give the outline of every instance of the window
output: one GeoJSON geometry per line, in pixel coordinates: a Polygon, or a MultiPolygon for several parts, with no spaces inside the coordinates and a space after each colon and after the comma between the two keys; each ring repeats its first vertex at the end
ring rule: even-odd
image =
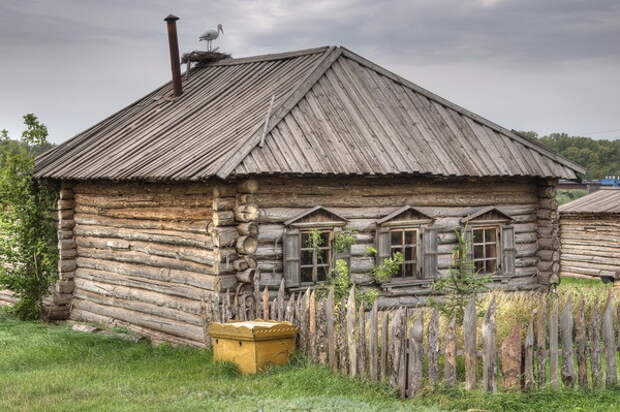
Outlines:
{"type": "Polygon", "coordinates": [[[484,274],[492,274],[498,272],[499,254],[499,226],[491,226],[489,227],[475,227],[472,229],[473,241],[473,258],[475,271],[484,274]]]}
{"type": "Polygon", "coordinates": [[[300,263],[300,278],[302,284],[315,283],[327,280],[330,269],[331,259],[331,252],[332,230],[320,230],[313,232],[319,234],[319,246],[316,248],[313,247],[312,233],[310,230],[301,232],[300,263]]]}
{"type": "Polygon", "coordinates": [[[399,278],[405,278],[417,276],[418,271],[417,267],[418,261],[418,229],[410,229],[401,228],[397,229],[391,229],[390,234],[390,251],[392,256],[397,252],[402,253],[404,260],[399,273],[394,277],[399,278]]]}

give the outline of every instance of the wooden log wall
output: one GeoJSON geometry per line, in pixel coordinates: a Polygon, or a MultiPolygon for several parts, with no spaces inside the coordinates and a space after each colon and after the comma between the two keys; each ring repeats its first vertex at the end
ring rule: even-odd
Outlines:
{"type": "Polygon", "coordinates": [[[560,219],[561,241],[561,272],[563,276],[584,276],[607,277],[620,280],[620,215],[592,215],[562,214],[560,219]]]}
{"type": "MultiPolygon", "coordinates": [[[[552,219],[544,219],[546,211],[554,210],[555,205],[550,201],[553,189],[546,180],[542,183],[532,179],[496,180],[456,180],[421,178],[349,178],[345,179],[313,178],[296,179],[272,178],[260,178],[254,195],[259,211],[258,246],[255,255],[262,288],[277,289],[282,279],[282,236],[285,228],[284,222],[317,205],[324,206],[350,220],[348,227],[357,231],[357,243],[351,247],[350,266],[353,281],[362,285],[370,283],[374,258],[367,255],[367,248],[374,245],[375,221],[405,205],[410,205],[435,218],[434,226],[438,228],[438,268],[440,277],[448,274],[456,239],[454,232],[461,218],[487,206],[497,206],[515,219],[516,261],[515,275],[508,278],[497,276],[492,286],[509,290],[528,290],[540,288],[537,278],[539,258],[544,257],[546,261],[553,259],[553,244],[546,241],[546,253],[539,253],[538,239],[552,229],[552,219]],[[543,206],[545,213],[539,213],[543,206]],[[540,230],[539,225],[546,225],[540,230]]],[[[382,306],[391,306],[423,304],[431,289],[432,280],[424,279],[397,286],[386,286],[381,300],[382,306]]]]}
{"type": "Polygon", "coordinates": [[[133,331],[150,337],[154,340],[204,347],[204,314],[208,309],[204,301],[227,289],[233,289],[237,283],[232,264],[235,257],[236,227],[232,225],[233,236],[229,236],[228,226],[234,207],[234,197],[220,196],[213,187],[206,184],[146,184],[80,183],[73,186],[75,208],[72,222],[76,222],[72,233],[63,234],[77,247],[71,260],[60,260],[65,277],[73,269],[75,274],[71,315],[72,319],[124,326],[133,331]]]}
{"type": "Polygon", "coordinates": [[[74,210],[75,204],[74,191],[71,185],[67,183],[63,183],[60,188],[58,199],[58,217],[57,222],[58,232],[58,244],[59,254],[58,271],[59,277],[57,282],[53,286],[50,295],[43,298],[43,317],[49,320],[65,320],[69,318],[75,284],[74,280],[75,276],[77,252],[75,237],[75,219],[74,210]]]}
{"type": "Polygon", "coordinates": [[[540,182],[538,186],[537,234],[539,247],[537,254],[538,260],[538,275],[539,283],[543,285],[555,285],[559,284],[560,264],[560,238],[558,220],[557,202],[555,199],[556,192],[555,187],[557,183],[557,179],[549,179],[540,182]]]}

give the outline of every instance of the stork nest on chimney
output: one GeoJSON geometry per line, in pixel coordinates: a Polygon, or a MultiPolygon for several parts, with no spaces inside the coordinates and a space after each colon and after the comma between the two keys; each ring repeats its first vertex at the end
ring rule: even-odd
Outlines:
{"type": "Polygon", "coordinates": [[[232,56],[229,54],[220,52],[216,50],[212,51],[198,51],[194,51],[183,54],[181,61],[183,64],[197,62],[197,66],[201,66],[216,62],[223,59],[229,58],[232,56]]]}

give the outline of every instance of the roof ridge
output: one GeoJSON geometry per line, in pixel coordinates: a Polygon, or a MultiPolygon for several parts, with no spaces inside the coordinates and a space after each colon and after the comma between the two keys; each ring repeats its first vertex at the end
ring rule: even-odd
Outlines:
{"type": "Polygon", "coordinates": [[[223,66],[254,63],[257,62],[262,62],[274,60],[282,60],[308,55],[322,53],[334,46],[322,46],[320,47],[297,50],[295,51],[258,55],[236,58],[228,58],[204,65],[204,67],[223,66]]]}
{"type": "Polygon", "coordinates": [[[391,71],[353,52],[346,48],[341,47],[344,56],[350,58],[358,63],[407,87],[442,105],[450,108],[480,123],[489,127],[497,132],[501,133],[546,157],[571,169],[581,174],[585,174],[585,168],[580,165],[565,158],[557,153],[550,150],[541,144],[533,141],[511,130],[505,128],[479,115],[434,93],[391,71]]]}
{"type": "Polygon", "coordinates": [[[332,65],[342,54],[343,47],[338,46],[329,46],[324,52],[324,56],[319,60],[315,66],[308,74],[282,101],[277,107],[273,108],[270,118],[268,120],[268,127],[264,129],[264,122],[261,121],[245,143],[241,145],[240,150],[233,154],[226,162],[215,174],[222,179],[226,179],[245,158],[260,144],[261,136],[269,134],[282,119],[291,111],[332,65]]]}

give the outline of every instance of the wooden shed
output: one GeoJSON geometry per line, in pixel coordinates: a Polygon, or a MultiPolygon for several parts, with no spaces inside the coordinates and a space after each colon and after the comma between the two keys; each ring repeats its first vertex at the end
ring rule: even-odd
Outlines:
{"type": "Polygon", "coordinates": [[[620,187],[603,187],[596,191],[559,207],[561,228],[561,276],[587,276],[603,278],[603,280],[609,280],[620,281],[620,187]]]}
{"type": "Polygon", "coordinates": [[[448,273],[457,230],[466,226],[472,229],[472,248],[478,270],[492,275],[492,286],[512,290],[536,290],[558,281],[559,263],[556,188],[558,178],[573,179],[584,169],[540,145],[448,101],[342,47],[323,47],[301,51],[223,60],[193,68],[189,77],[183,76],[183,94],[176,97],[169,83],[38,158],[36,176],[60,183],[60,279],[49,316],[75,319],[119,323],[159,339],[198,345],[202,342],[201,302],[205,296],[239,290],[268,289],[275,293],[283,280],[288,292],[302,290],[326,280],[335,257],[331,245],[338,231],[355,230],[356,243],[344,255],[350,266],[352,280],[359,285],[379,287],[381,305],[412,305],[424,303],[434,280],[448,273]],[[405,255],[405,265],[391,281],[377,286],[371,274],[373,266],[398,250],[405,255]],[[306,248],[309,231],[318,229],[327,246],[319,252],[306,248]],[[379,249],[376,258],[367,252],[369,245],[379,249]]]}

